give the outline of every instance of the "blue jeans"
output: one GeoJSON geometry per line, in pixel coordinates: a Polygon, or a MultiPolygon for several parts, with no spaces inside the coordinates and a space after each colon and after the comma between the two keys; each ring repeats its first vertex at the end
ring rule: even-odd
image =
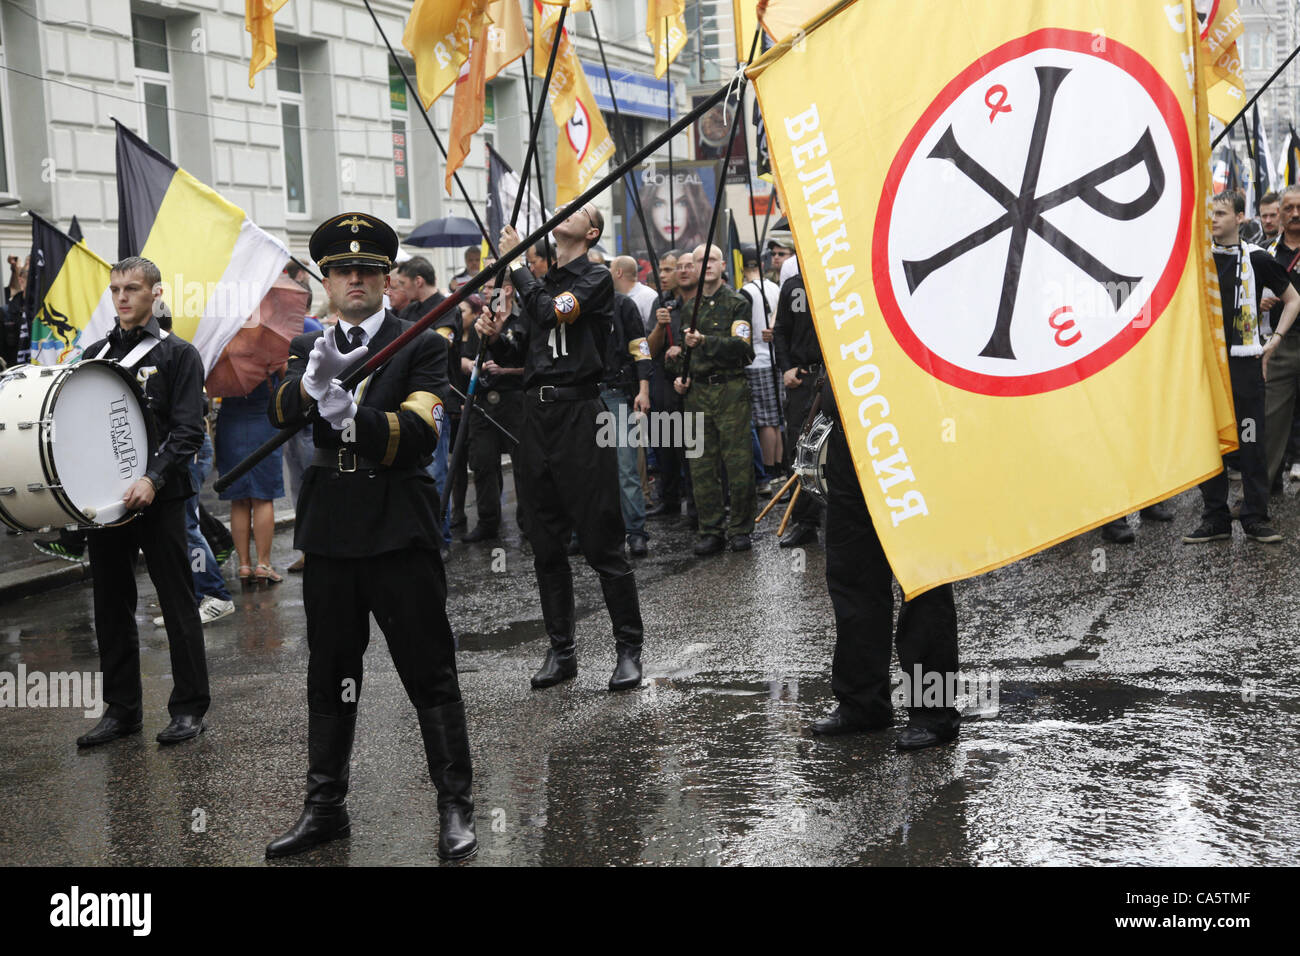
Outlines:
{"type": "Polygon", "coordinates": [[[753,453],[755,472],[757,482],[762,482],[767,480],[766,468],[763,461],[762,450],[758,437],[756,427],[751,427],[753,453]]]}
{"type": "MultiPolygon", "coordinates": [[[[435,451],[433,461],[428,467],[427,471],[434,480],[438,490],[440,500],[446,488],[449,468],[448,453],[451,440],[451,424],[448,416],[444,422],[435,451]]],[[[444,515],[442,532],[445,545],[449,547],[451,543],[450,522],[450,506],[444,515]]]]}
{"type": "MultiPolygon", "coordinates": [[[[625,526],[625,533],[628,537],[637,536],[648,539],[648,535],[645,529],[646,507],[639,473],[637,448],[626,438],[635,436],[636,432],[632,430],[632,436],[620,433],[617,451],[621,511],[625,526]]],[[[602,390],[602,400],[606,408],[614,417],[616,433],[623,416],[631,417],[631,402],[624,392],[602,390]],[[628,410],[620,415],[620,408],[628,410]]]]}
{"type": "MultiPolygon", "coordinates": [[[[196,599],[199,603],[206,597],[211,596],[223,600],[232,600],[214,555],[200,530],[198,514],[199,495],[197,491],[186,503],[186,531],[196,599]]],[[[201,489],[212,468],[214,453],[210,438],[205,433],[202,446],[190,464],[190,474],[196,489],[201,489]]]]}

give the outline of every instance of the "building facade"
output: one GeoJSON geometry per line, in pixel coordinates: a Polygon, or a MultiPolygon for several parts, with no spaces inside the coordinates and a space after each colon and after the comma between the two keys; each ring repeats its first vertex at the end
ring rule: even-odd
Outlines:
{"type": "MultiPolygon", "coordinates": [[[[443,159],[363,3],[358,0],[290,0],[275,17],[279,59],[248,84],[251,39],[244,29],[244,0],[3,0],[0,17],[0,250],[23,258],[30,248],[30,222],[23,212],[29,208],[66,229],[75,214],[91,249],[112,262],[118,252],[114,117],[146,139],[170,159],[237,205],[305,261],[307,240],[316,223],[338,211],[353,209],[381,216],[404,236],[423,221],[449,215],[470,216],[463,196],[443,190],[443,159]]],[[[667,128],[669,80],[655,80],[643,0],[602,0],[596,4],[600,32],[623,118],[616,124],[590,14],[571,14],[568,26],[611,133],[634,149],[667,128]]],[[[481,216],[487,187],[483,143],[491,143],[516,170],[523,164],[529,133],[522,63],[517,61],[488,86],[487,118],[460,176],[481,216]]],[[[725,64],[706,59],[695,36],[670,72],[673,117],[688,106],[687,88],[730,73],[725,64]]],[[[400,44],[411,1],[371,0],[384,31],[413,80],[413,63],[400,44]]],[[[547,113],[539,137],[548,206],[552,203],[555,125],[547,113]]],[[[461,268],[460,250],[427,250],[442,283],[461,268]]],[[[445,146],[453,97],[449,90],[429,113],[445,146]]],[[[600,201],[616,236],[622,221],[617,197],[607,193],[600,201]]],[[[673,141],[675,159],[692,159],[692,138],[686,133],[673,141]]],[[[531,29],[530,0],[520,0],[531,29]]]]}

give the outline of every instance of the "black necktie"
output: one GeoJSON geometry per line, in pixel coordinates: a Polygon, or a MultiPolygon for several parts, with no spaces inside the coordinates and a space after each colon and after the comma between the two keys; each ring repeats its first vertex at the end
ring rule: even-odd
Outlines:
{"type": "Polygon", "coordinates": [[[364,331],[358,326],[353,326],[348,330],[346,339],[340,346],[340,351],[345,354],[355,349],[363,344],[364,331]]]}

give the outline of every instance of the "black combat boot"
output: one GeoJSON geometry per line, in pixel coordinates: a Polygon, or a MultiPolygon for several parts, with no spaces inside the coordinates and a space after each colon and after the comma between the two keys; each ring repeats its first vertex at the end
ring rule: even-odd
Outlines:
{"type": "Polygon", "coordinates": [[[617,662],[609,683],[609,689],[613,692],[638,687],[643,677],[640,658],[643,636],[643,628],[634,573],[630,571],[618,577],[601,578],[601,586],[612,623],[616,642],[617,662]]]}
{"type": "Polygon", "coordinates": [[[443,860],[463,860],[472,856],[478,851],[471,789],[472,769],[463,702],[457,702],[417,711],[432,781],[437,789],[440,827],[437,855],[443,860]]]}
{"type": "Polygon", "coordinates": [[[307,796],[303,812],[294,827],[267,845],[266,856],[272,858],[287,856],[304,851],[323,843],[350,835],[350,822],[345,803],[350,774],[350,762],[357,715],[331,716],[309,713],[307,796]]]}
{"type": "Polygon", "coordinates": [[[542,666],[531,678],[532,688],[539,689],[550,687],[577,676],[576,650],[574,639],[574,595],[571,575],[567,573],[538,574],[543,617],[551,644],[542,666]]]}

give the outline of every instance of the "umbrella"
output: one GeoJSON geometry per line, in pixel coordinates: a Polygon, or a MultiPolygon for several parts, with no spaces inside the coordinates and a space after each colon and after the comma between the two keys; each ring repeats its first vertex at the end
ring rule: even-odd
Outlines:
{"type": "Polygon", "coordinates": [[[449,216],[428,221],[420,225],[403,240],[404,244],[425,248],[448,247],[459,247],[478,243],[482,236],[475,221],[461,217],[449,216]]]}
{"type": "Polygon", "coordinates": [[[249,394],[288,359],[290,341],[304,330],[304,316],[310,301],[310,293],[286,275],[280,275],[258,307],[231,340],[207,377],[206,386],[209,395],[213,397],[245,396],[249,394]]]}

